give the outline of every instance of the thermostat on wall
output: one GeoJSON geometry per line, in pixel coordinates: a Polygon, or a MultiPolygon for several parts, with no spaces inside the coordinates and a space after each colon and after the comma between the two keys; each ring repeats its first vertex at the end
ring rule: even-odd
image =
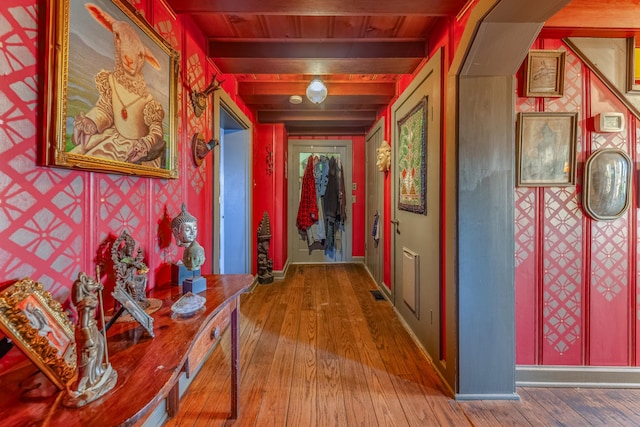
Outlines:
{"type": "Polygon", "coordinates": [[[619,112],[605,112],[599,114],[595,116],[595,128],[596,132],[602,133],[615,132],[620,132],[624,130],[625,122],[624,115],[619,112]]]}

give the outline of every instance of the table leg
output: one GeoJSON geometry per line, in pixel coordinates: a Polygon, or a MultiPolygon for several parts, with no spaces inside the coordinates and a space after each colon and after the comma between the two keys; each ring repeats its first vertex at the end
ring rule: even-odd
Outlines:
{"type": "Polygon", "coordinates": [[[239,317],[238,313],[239,307],[239,298],[235,303],[231,315],[230,325],[231,329],[231,414],[230,419],[237,419],[238,415],[239,401],[238,389],[239,385],[240,370],[239,347],[239,317]]]}

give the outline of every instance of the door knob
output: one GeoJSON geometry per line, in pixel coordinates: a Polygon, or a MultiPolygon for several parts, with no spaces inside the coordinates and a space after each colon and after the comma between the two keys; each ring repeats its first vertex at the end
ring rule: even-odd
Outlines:
{"type": "Polygon", "coordinates": [[[400,234],[399,222],[400,221],[396,219],[394,220],[389,221],[396,226],[396,234],[400,234]]]}

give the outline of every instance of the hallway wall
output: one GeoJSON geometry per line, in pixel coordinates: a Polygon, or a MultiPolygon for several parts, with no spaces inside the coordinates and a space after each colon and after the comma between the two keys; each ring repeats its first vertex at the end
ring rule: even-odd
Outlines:
{"type": "Polygon", "coordinates": [[[286,170],[288,159],[288,153],[287,134],[283,124],[257,124],[255,128],[257,137],[254,144],[253,157],[253,175],[254,181],[253,204],[253,234],[257,233],[264,211],[268,213],[270,219],[271,233],[272,237],[270,241],[269,255],[273,262],[273,270],[277,272],[285,269],[288,258],[288,250],[287,243],[288,239],[287,220],[288,216],[287,189],[288,178],[286,170]]]}
{"type": "MultiPolygon", "coordinates": [[[[591,153],[600,148],[618,148],[628,153],[636,165],[640,152],[640,131],[638,120],[617,100],[613,94],[560,39],[539,38],[532,49],[566,50],[564,97],[558,98],[517,98],[516,108],[517,112],[578,112],[577,153],[577,178],[575,186],[559,187],[515,188],[515,205],[515,260],[517,365],[639,366],[640,310],[638,286],[639,241],[638,230],[637,177],[631,187],[632,201],[629,210],[616,221],[593,221],[582,209],[582,188],[584,164],[591,153]],[[626,119],[626,129],[619,133],[595,133],[592,117],[604,111],[622,112],[626,119]]],[[[522,70],[518,77],[522,86],[522,70]]]]}
{"type": "MultiPolygon", "coordinates": [[[[126,229],[144,251],[146,263],[150,267],[149,288],[170,281],[170,263],[182,258],[182,250],[175,244],[167,222],[179,213],[182,202],[186,202],[188,211],[199,219],[199,240],[210,258],[212,225],[209,217],[212,207],[211,194],[212,154],[198,168],[192,159],[190,142],[193,133],[201,132],[210,139],[212,125],[210,108],[199,118],[195,117],[189,98],[190,90],[204,88],[217,71],[205,56],[205,41],[198,30],[190,30],[184,17],[177,18],[162,0],[136,0],[131,2],[169,43],[180,52],[181,64],[178,80],[178,137],[177,145],[179,178],[174,180],[144,178],[37,166],[41,146],[39,82],[46,77],[41,72],[42,62],[37,49],[44,33],[45,22],[40,20],[44,14],[37,11],[45,4],[34,0],[5,0],[0,7],[0,148],[0,159],[3,165],[0,175],[0,238],[3,243],[0,252],[0,284],[7,284],[26,276],[40,282],[61,302],[65,302],[73,282],[80,271],[95,275],[96,267],[106,256],[104,249],[126,229]]],[[[234,78],[218,76],[225,81],[223,87],[253,121],[253,114],[237,100],[234,78]]],[[[102,278],[108,288],[113,285],[113,277],[105,274],[102,278]]],[[[208,261],[202,269],[205,274],[211,270],[208,261]]]]}

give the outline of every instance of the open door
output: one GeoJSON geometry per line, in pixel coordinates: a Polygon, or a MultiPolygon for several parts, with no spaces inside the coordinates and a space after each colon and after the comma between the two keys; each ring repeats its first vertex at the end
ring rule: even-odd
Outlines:
{"type": "Polygon", "coordinates": [[[352,174],[351,170],[352,160],[352,140],[289,140],[289,177],[288,184],[289,204],[288,208],[289,214],[288,224],[289,246],[288,251],[291,263],[311,263],[350,262],[352,258],[352,174]],[[301,238],[296,225],[297,214],[300,202],[303,175],[308,159],[314,155],[338,158],[342,164],[344,178],[346,203],[346,219],[343,230],[336,235],[335,250],[326,252],[322,249],[314,249],[310,251],[306,240],[301,238]]]}

